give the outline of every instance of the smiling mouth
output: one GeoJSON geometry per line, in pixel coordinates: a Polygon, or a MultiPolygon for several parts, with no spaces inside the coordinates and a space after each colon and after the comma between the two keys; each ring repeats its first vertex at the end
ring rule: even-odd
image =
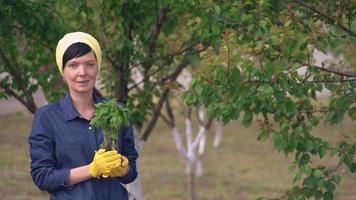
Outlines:
{"type": "Polygon", "coordinates": [[[77,81],[77,83],[86,83],[90,81],[88,80],[84,81],[77,81]]]}

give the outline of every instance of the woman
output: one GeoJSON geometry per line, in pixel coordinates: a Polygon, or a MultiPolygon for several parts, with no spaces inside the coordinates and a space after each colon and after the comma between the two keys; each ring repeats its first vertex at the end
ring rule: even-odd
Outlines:
{"type": "Polygon", "coordinates": [[[81,199],[85,200],[94,199],[100,200],[123,199],[128,199],[127,191],[121,184],[131,183],[137,177],[136,162],[138,154],[135,148],[132,127],[122,127],[119,140],[120,154],[114,151],[97,150],[103,139],[102,130],[90,126],[90,121],[95,111],[94,103],[105,100],[93,93],[97,75],[101,65],[101,51],[97,40],[87,33],[79,32],[73,32],[65,35],[58,43],[56,51],[56,59],[59,70],[68,86],[69,91],[63,99],[48,105],[39,108],[34,117],[32,128],[29,138],[31,162],[31,173],[34,183],[42,190],[49,192],[51,199],[81,199]]]}

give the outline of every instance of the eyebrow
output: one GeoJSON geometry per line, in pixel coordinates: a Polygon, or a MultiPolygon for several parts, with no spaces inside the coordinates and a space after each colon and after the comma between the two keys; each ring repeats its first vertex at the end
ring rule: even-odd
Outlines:
{"type": "MultiPolygon", "coordinates": [[[[90,59],[88,60],[83,61],[86,63],[92,62],[96,62],[96,60],[94,59],[90,59]]],[[[68,61],[68,63],[77,63],[79,62],[75,60],[72,60],[68,61]]]]}

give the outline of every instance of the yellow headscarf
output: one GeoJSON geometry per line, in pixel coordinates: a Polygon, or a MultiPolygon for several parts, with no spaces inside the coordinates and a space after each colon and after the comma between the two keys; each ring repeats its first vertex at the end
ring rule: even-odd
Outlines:
{"type": "Polygon", "coordinates": [[[56,60],[58,68],[61,74],[63,74],[63,65],[62,60],[63,62],[63,56],[68,47],[73,44],[76,43],[81,42],[79,43],[84,43],[91,47],[95,54],[97,59],[98,68],[98,72],[100,70],[102,58],[100,46],[97,40],[92,36],[86,33],[82,32],[73,32],[67,34],[58,42],[56,50],[56,60]]]}

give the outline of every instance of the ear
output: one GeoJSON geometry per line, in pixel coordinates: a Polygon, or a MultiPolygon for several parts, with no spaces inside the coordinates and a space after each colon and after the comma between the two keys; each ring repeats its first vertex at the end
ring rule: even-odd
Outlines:
{"type": "Polygon", "coordinates": [[[65,84],[67,84],[67,79],[65,75],[63,73],[62,75],[62,79],[65,84]]]}

